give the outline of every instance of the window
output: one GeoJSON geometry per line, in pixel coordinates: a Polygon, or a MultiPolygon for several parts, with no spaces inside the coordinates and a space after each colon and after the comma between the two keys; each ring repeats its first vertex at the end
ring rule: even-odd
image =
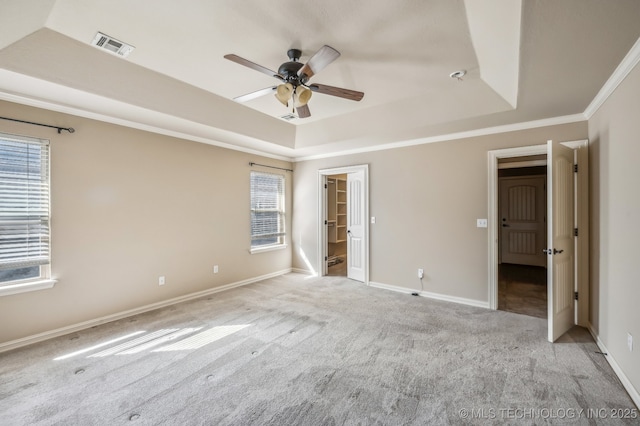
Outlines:
{"type": "MultiPolygon", "coordinates": [[[[49,145],[48,141],[4,134],[0,134],[0,291],[11,287],[23,287],[28,284],[48,279],[50,259],[49,194],[49,145]]],[[[7,294],[5,290],[0,294],[7,294]]]]}
{"type": "Polygon", "coordinates": [[[285,245],[285,204],[284,195],[285,179],[283,175],[259,172],[251,172],[251,252],[285,245]]]}

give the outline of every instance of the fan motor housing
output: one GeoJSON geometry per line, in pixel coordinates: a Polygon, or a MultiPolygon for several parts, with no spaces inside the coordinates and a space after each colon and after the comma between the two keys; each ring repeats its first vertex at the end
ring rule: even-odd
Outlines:
{"type": "Polygon", "coordinates": [[[303,64],[299,62],[293,61],[289,61],[291,62],[286,62],[281,65],[278,70],[278,74],[284,77],[286,81],[292,83],[298,81],[298,72],[300,68],[302,68],[303,64]]]}

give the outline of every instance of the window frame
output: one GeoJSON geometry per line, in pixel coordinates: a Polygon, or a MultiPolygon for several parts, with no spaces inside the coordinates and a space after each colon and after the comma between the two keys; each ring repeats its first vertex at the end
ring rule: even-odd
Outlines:
{"type": "MultiPolygon", "coordinates": [[[[32,266],[38,266],[39,272],[38,277],[33,277],[0,282],[0,296],[4,296],[54,287],[57,281],[51,278],[51,176],[50,172],[51,168],[51,153],[49,140],[9,134],[0,131],[0,139],[11,142],[25,144],[34,144],[46,148],[46,162],[41,166],[47,169],[44,172],[47,178],[42,182],[46,182],[47,190],[47,212],[46,216],[48,245],[48,262],[43,264],[32,266]]],[[[7,270],[21,269],[26,266],[18,266],[7,270]]]]}
{"type": "Polygon", "coordinates": [[[250,172],[250,253],[252,254],[283,249],[287,247],[286,214],[286,176],[282,174],[259,171],[254,170],[250,172]],[[275,191],[275,195],[279,197],[276,203],[278,207],[274,211],[280,216],[277,221],[279,228],[273,235],[277,237],[278,241],[274,243],[268,244],[255,245],[253,232],[254,226],[254,214],[256,210],[254,207],[254,176],[262,176],[277,177],[281,186],[282,191],[275,191]]]}

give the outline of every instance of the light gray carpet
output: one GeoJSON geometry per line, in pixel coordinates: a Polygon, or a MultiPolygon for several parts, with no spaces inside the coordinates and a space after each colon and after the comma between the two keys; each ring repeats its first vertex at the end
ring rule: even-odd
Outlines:
{"type": "MultiPolygon", "coordinates": [[[[556,344],[546,343],[546,321],[527,316],[448,303],[376,289],[339,277],[312,278],[297,274],[287,275],[68,335],[0,355],[0,425],[263,425],[361,425],[502,424],[604,424],[603,419],[587,418],[587,410],[636,409],[587,331],[576,327],[556,344]],[[138,335],[56,361],[59,357],[140,331],[138,335]],[[564,412],[586,410],[579,418],[557,418],[564,412]],[[483,418],[463,419],[465,410],[483,418]]],[[[638,424],[638,420],[607,420],[605,424],[638,424]]]]}

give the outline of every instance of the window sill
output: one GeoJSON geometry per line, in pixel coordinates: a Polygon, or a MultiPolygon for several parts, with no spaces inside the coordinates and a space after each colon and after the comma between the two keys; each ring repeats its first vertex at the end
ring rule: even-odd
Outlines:
{"type": "Polygon", "coordinates": [[[281,244],[277,245],[273,245],[261,247],[251,248],[250,251],[251,254],[255,254],[272,251],[284,249],[288,247],[288,245],[286,244],[281,244]]]}
{"type": "Polygon", "coordinates": [[[57,282],[56,280],[46,279],[47,280],[42,280],[30,282],[11,285],[0,286],[0,297],[5,296],[28,292],[46,289],[54,287],[57,282]]]}

